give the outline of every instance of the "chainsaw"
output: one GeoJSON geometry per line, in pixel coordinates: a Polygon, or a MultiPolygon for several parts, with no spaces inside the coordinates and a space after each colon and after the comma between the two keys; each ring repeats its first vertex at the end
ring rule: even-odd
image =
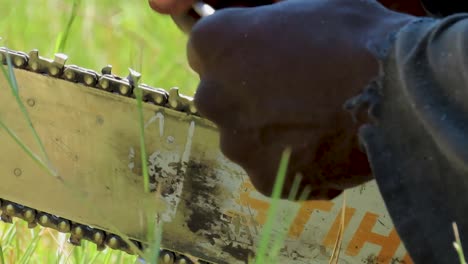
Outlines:
{"type": "MultiPolygon", "coordinates": [[[[9,127],[0,130],[1,145],[0,152],[0,198],[1,220],[10,224],[14,218],[24,220],[32,228],[38,225],[68,234],[70,243],[79,246],[82,240],[91,241],[101,250],[107,247],[131,254],[138,254],[152,243],[152,237],[147,235],[158,226],[162,226],[159,256],[159,263],[248,263],[255,258],[260,241],[268,221],[267,216],[272,200],[256,191],[244,170],[224,156],[220,149],[217,127],[198,113],[191,97],[180,94],[177,88],[167,90],[140,83],[140,73],[131,70],[128,76],[116,76],[109,65],[98,71],[67,64],[67,56],[59,53],[52,59],[42,57],[36,49],[26,53],[0,46],[1,67],[10,66],[12,75],[0,77],[0,88],[5,90],[0,98],[0,120],[9,127]],[[35,146],[37,138],[31,133],[30,126],[34,127],[44,147],[50,169],[46,170],[35,162],[14,139],[21,139],[28,146],[35,146]],[[5,92],[11,83],[13,76],[19,88],[19,94],[25,108],[20,108],[14,98],[5,92]],[[140,123],[137,107],[140,98],[142,103],[140,123]],[[28,112],[30,121],[17,118],[28,112]],[[141,131],[144,132],[144,149],[141,145],[141,131]],[[144,191],[145,181],[149,182],[148,191],[144,191]],[[149,179],[143,178],[146,170],[149,179]]],[[[281,199],[272,232],[286,234],[276,263],[327,263],[334,254],[338,241],[340,250],[338,263],[412,263],[386,209],[375,182],[370,182],[349,190],[331,201],[315,201],[295,202],[281,199]],[[290,218],[290,224],[284,225],[283,220],[290,218]]],[[[203,16],[207,6],[197,6],[194,11],[203,16]]]]}

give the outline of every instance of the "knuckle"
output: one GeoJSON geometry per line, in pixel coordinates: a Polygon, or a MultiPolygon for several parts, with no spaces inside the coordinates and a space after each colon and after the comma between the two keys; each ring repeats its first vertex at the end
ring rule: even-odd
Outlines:
{"type": "Polygon", "coordinates": [[[220,10],[209,16],[201,19],[194,25],[190,33],[189,40],[189,46],[193,51],[201,56],[203,56],[223,48],[225,44],[231,42],[239,25],[243,23],[241,19],[239,19],[243,11],[239,10],[220,10]]]}
{"type": "Polygon", "coordinates": [[[213,86],[206,81],[202,80],[199,85],[195,94],[194,98],[194,102],[196,107],[202,116],[211,120],[212,121],[217,120],[218,116],[220,113],[220,108],[219,104],[221,101],[215,98],[216,93],[214,91],[213,86]]]}

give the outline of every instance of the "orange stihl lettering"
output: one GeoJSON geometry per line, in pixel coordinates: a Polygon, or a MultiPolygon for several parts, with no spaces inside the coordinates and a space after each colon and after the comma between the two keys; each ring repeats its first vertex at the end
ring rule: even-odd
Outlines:
{"type": "Polygon", "coordinates": [[[372,230],[376,223],[378,218],[377,214],[367,212],[365,215],[347,248],[346,253],[351,256],[356,256],[359,254],[365,243],[370,243],[381,246],[381,249],[376,259],[379,264],[390,263],[398,248],[400,244],[400,240],[395,228],[392,228],[388,236],[378,234],[372,231],[372,230]]]}
{"type": "Polygon", "coordinates": [[[255,217],[255,221],[260,225],[261,225],[265,224],[266,220],[267,212],[270,205],[268,202],[259,199],[253,198],[251,197],[251,193],[254,189],[255,190],[252,184],[247,182],[244,182],[241,187],[240,193],[238,201],[240,205],[248,207],[255,210],[257,213],[255,217]]]}
{"type": "Polygon", "coordinates": [[[403,264],[414,264],[413,260],[411,258],[408,253],[404,256],[402,263],[403,264]]]}
{"type": "Polygon", "coordinates": [[[319,210],[328,212],[333,208],[334,203],[327,201],[306,201],[308,202],[303,202],[291,226],[288,234],[290,238],[298,238],[304,230],[305,226],[312,215],[314,210],[319,210]]]}
{"type": "MultiPolygon", "coordinates": [[[[323,245],[327,247],[333,248],[335,244],[337,237],[338,237],[339,227],[341,223],[342,216],[341,216],[343,209],[340,209],[340,211],[336,216],[333,224],[328,233],[325,237],[323,241],[323,245]]],[[[345,212],[344,227],[345,231],[347,227],[356,210],[355,208],[346,207],[345,212]]]]}

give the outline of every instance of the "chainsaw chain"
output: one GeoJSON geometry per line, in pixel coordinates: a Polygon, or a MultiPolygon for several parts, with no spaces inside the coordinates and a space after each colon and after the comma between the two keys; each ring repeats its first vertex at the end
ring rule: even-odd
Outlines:
{"type": "Polygon", "coordinates": [[[64,54],[56,54],[54,60],[40,57],[38,50],[33,50],[28,54],[24,52],[12,50],[0,46],[0,60],[3,64],[7,64],[7,56],[10,57],[13,67],[24,70],[41,74],[74,83],[78,83],[89,87],[119,95],[132,98],[136,98],[135,90],[138,89],[142,91],[142,99],[144,102],[154,104],[188,114],[198,116],[198,112],[191,97],[179,94],[178,88],[171,88],[168,93],[165,89],[151,87],[146,84],[139,84],[135,85],[134,81],[140,77],[139,73],[130,70],[130,74],[126,77],[120,77],[112,73],[112,66],[109,65],[102,68],[101,73],[74,65],[64,65],[69,57],[64,54]]]}
{"type": "MultiPolygon", "coordinates": [[[[65,54],[56,54],[54,60],[40,57],[37,49],[27,53],[0,47],[0,64],[6,65],[9,57],[13,68],[20,69],[79,84],[92,88],[131,98],[136,98],[135,92],[140,88],[143,102],[168,108],[191,115],[199,116],[192,98],[179,94],[178,88],[171,88],[169,92],[165,90],[138,83],[140,77],[139,73],[130,70],[130,74],[125,78],[114,75],[111,66],[104,67],[100,73],[74,65],[65,65],[68,58],[65,54]]],[[[90,226],[80,224],[64,218],[46,213],[29,207],[0,198],[0,208],[2,212],[0,218],[3,222],[12,223],[12,217],[21,219],[27,222],[30,229],[38,225],[56,230],[62,233],[71,234],[68,241],[72,244],[79,246],[82,240],[86,240],[95,243],[99,251],[108,247],[115,250],[120,250],[130,254],[135,254],[130,246],[119,236],[90,226]]],[[[162,248],[159,255],[159,263],[166,264],[193,264],[192,260],[185,255],[162,248]]],[[[138,249],[143,250],[143,245],[138,241],[130,240],[138,249]]],[[[209,264],[209,262],[198,260],[199,264],[209,264]]]]}

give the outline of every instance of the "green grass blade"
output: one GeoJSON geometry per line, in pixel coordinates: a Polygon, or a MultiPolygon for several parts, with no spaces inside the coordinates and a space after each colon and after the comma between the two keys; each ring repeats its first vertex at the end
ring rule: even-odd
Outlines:
{"type": "Polygon", "coordinates": [[[29,263],[29,260],[35,251],[39,243],[39,241],[41,237],[40,232],[35,232],[33,237],[26,250],[20,260],[19,263],[29,263]]]}
{"type": "Polygon", "coordinates": [[[16,235],[16,227],[14,224],[10,224],[12,225],[9,225],[7,231],[3,233],[2,241],[4,241],[3,245],[5,246],[3,247],[7,247],[11,246],[11,244],[16,235]]]}
{"type": "Polygon", "coordinates": [[[117,254],[116,261],[115,259],[114,263],[121,263],[122,259],[122,255],[123,253],[122,251],[118,251],[117,254]]]}
{"type": "Polygon", "coordinates": [[[112,254],[113,254],[113,250],[110,250],[106,253],[105,258],[103,263],[105,264],[108,264],[110,262],[112,254]]]}
{"type": "Polygon", "coordinates": [[[80,247],[74,247],[73,250],[73,254],[72,252],[73,259],[75,263],[82,263],[83,259],[82,254],[82,247],[86,247],[86,241],[82,241],[81,243],[82,243],[80,247]]]}
{"type": "Polygon", "coordinates": [[[81,0],[75,0],[73,3],[71,12],[65,28],[63,32],[60,32],[57,38],[56,44],[55,53],[63,53],[65,49],[67,41],[69,37],[71,30],[71,28],[74,22],[78,12],[80,4],[81,4],[81,0]]]}
{"type": "Polygon", "coordinates": [[[4,76],[8,81],[12,92],[23,115],[26,120],[29,127],[33,135],[35,140],[39,147],[44,159],[46,164],[50,167],[49,159],[44,146],[37,132],[34,127],[28,112],[26,108],[19,95],[19,88],[13,68],[11,60],[11,57],[7,54],[6,59],[8,67],[8,72],[2,65],[1,69],[4,76]]]}
{"type": "Polygon", "coordinates": [[[289,160],[292,151],[288,148],[283,153],[281,159],[280,164],[275,182],[273,188],[273,192],[271,196],[271,203],[267,213],[267,220],[263,228],[262,233],[260,240],[259,247],[255,261],[256,264],[261,264],[265,263],[267,256],[268,247],[270,243],[270,239],[272,235],[274,220],[275,222],[275,217],[279,208],[279,201],[282,191],[287,171],[289,160]]]}
{"type": "Polygon", "coordinates": [[[89,262],[89,264],[91,264],[95,263],[98,258],[101,254],[103,252],[99,251],[97,252],[96,252],[94,256],[93,256],[89,262]]]}
{"type": "Polygon", "coordinates": [[[59,176],[55,173],[55,172],[51,170],[49,166],[48,166],[38,157],[33,152],[30,148],[26,146],[20,138],[8,127],[4,124],[2,120],[0,120],[0,127],[4,129],[11,138],[16,142],[18,146],[20,146],[27,155],[43,169],[49,174],[55,177],[59,176]]]}
{"type": "Polygon", "coordinates": [[[1,242],[0,245],[0,264],[6,264],[4,256],[3,248],[3,244],[1,242]]]}
{"type": "MultiPolygon", "coordinates": [[[[146,152],[145,137],[145,131],[143,111],[143,107],[142,90],[135,87],[134,92],[137,100],[137,105],[139,125],[139,134],[140,146],[141,158],[142,170],[144,182],[144,191],[148,193],[150,192],[149,181],[148,164],[148,160],[146,152]]],[[[137,80],[133,80],[133,85],[138,88],[138,84],[137,80]]]]}
{"type": "MultiPolygon", "coordinates": [[[[285,208],[288,212],[284,221],[282,224],[283,228],[282,231],[277,233],[274,240],[273,240],[268,263],[272,263],[276,260],[280,253],[280,251],[283,246],[290,228],[296,216],[299,211],[299,208],[289,208],[285,208]]],[[[289,200],[295,200],[299,189],[302,178],[300,174],[295,177],[292,187],[288,196],[289,200]]],[[[306,186],[302,191],[298,199],[298,202],[302,202],[306,200],[309,195],[311,191],[310,186],[306,186]]]]}
{"type": "MultiPolygon", "coordinates": [[[[20,244],[20,238],[19,236],[15,236],[14,243],[14,247],[16,255],[16,256],[20,256],[21,255],[20,244]]],[[[16,222],[15,225],[18,225],[18,222],[16,222]]]]}
{"type": "Polygon", "coordinates": [[[150,240],[148,241],[153,241],[147,250],[147,258],[145,259],[147,263],[152,263],[157,264],[159,260],[159,256],[161,244],[162,236],[162,225],[158,224],[156,228],[153,229],[153,231],[154,237],[150,240]]]}
{"type": "Polygon", "coordinates": [[[297,174],[295,178],[294,179],[291,189],[288,196],[288,200],[294,200],[297,196],[297,194],[299,190],[301,181],[302,181],[302,174],[297,174]]]}

